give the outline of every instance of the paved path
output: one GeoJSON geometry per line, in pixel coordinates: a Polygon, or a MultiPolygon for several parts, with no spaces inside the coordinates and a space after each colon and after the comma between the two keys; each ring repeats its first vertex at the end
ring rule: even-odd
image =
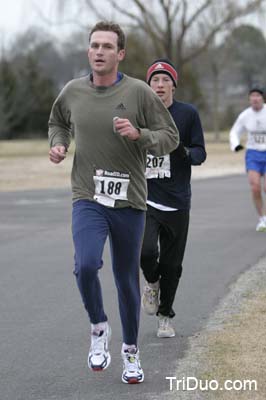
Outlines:
{"type": "Polygon", "coordinates": [[[72,259],[73,251],[70,233],[70,193],[64,190],[51,190],[11,193],[0,193],[0,246],[1,262],[0,299],[0,380],[1,400],[124,400],[134,393],[134,400],[171,398],[171,394],[167,392],[169,385],[164,377],[174,376],[177,363],[184,353],[188,338],[203,327],[210,314],[227,291],[229,286],[240,274],[258,261],[266,252],[265,240],[266,235],[255,232],[256,216],[251,203],[246,177],[240,176],[193,181],[193,206],[188,244],[184,265],[184,272],[176,300],[175,307],[177,314],[175,321],[178,334],[176,338],[163,340],[155,338],[156,322],[154,318],[142,315],[140,335],[140,344],[143,367],[145,371],[145,383],[137,386],[123,385],[120,380],[121,372],[120,350],[121,344],[121,330],[118,316],[116,295],[110,265],[109,249],[107,245],[104,256],[105,265],[101,274],[106,308],[113,330],[112,349],[112,364],[106,372],[95,374],[87,370],[86,363],[88,345],[88,325],[72,272],[72,259]]]}

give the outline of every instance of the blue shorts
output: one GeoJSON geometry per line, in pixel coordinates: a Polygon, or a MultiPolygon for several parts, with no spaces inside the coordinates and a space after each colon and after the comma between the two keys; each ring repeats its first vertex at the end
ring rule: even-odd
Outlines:
{"type": "Polygon", "coordinates": [[[249,149],[246,152],[245,160],[246,162],[246,169],[247,171],[251,170],[255,170],[256,171],[262,175],[266,174],[266,151],[260,151],[249,149]]]}

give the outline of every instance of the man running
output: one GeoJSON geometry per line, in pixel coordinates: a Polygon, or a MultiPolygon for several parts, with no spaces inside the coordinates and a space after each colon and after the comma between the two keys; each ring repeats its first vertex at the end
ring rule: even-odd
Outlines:
{"type": "Polygon", "coordinates": [[[111,334],[111,329],[104,310],[101,286],[98,273],[103,264],[102,258],[105,241],[109,236],[113,271],[118,294],[119,308],[123,334],[122,354],[123,364],[122,382],[127,383],[138,383],[144,381],[144,374],[140,364],[139,351],[137,343],[139,324],[140,298],[139,281],[139,261],[145,221],[146,199],[146,187],[145,170],[147,150],[156,157],[176,149],[179,142],[178,132],[168,112],[160,100],[145,83],[118,72],[118,65],[125,57],[125,36],[119,25],[107,22],[98,22],[90,32],[88,56],[92,72],[89,76],[73,80],[64,87],[53,105],[49,122],[50,160],[55,163],[59,163],[65,159],[72,132],[74,132],[75,152],[72,173],[73,208],[72,219],[72,231],[75,250],[75,273],[81,296],[91,324],[91,344],[88,357],[88,366],[94,371],[104,370],[109,366],[111,359],[108,344],[111,334]]]}
{"type": "Polygon", "coordinates": [[[149,154],[147,159],[146,174],[148,185],[148,206],[144,239],[141,256],[141,265],[146,281],[142,298],[142,305],[147,314],[158,316],[158,337],[175,337],[175,330],[170,320],[176,315],[172,307],[182,271],[182,265],[188,232],[191,195],[190,181],[191,177],[191,165],[199,165],[204,162],[206,156],[203,133],[198,113],[193,105],[174,100],[173,96],[177,85],[178,75],[174,66],[168,59],[158,59],[152,63],[147,72],[147,82],[169,110],[179,131],[180,137],[180,144],[178,148],[165,156],[159,157],[149,154]]]}
{"type": "Polygon", "coordinates": [[[262,180],[263,184],[264,192],[266,192],[266,106],[264,103],[264,92],[262,88],[258,86],[250,88],[249,95],[249,102],[250,106],[239,114],[230,132],[230,146],[232,151],[239,151],[244,148],[240,142],[241,135],[247,132],[246,155],[245,159],[248,178],[254,204],[259,217],[259,220],[256,226],[256,231],[261,232],[266,232],[266,206],[264,205],[262,193],[262,180]]]}

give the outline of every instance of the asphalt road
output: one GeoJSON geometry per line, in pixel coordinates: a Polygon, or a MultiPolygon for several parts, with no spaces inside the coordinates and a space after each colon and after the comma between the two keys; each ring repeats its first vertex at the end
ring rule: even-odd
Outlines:
{"type": "Polygon", "coordinates": [[[184,271],[175,303],[177,337],[170,339],[157,339],[156,334],[156,318],[142,315],[139,341],[142,363],[145,374],[145,382],[140,385],[126,385],[121,382],[122,367],[120,358],[121,340],[121,328],[118,314],[116,293],[110,266],[109,249],[106,245],[104,257],[105,263],[101,275],[105,305],[113,333],[111,345],[112,362],[109,368],[101,373],[93,373],[87,369],[87,354],[89,346],[89,327],[72,272],[73,246],[70,232],[71,216],[71,197],[68,190],[46,190],[0,194],[0,263],[1,269],[0,294],[0,400],[124,400],[131,396],[135,400],[172,398],[166,376],[175,376],[175,367],[187,348],[187,339],[200,330],[220,300],[227,292],[231,283],[244,271],[266,254],[266,234],[254,232],[257,218],[250,199],[250,195],[245,175],[193,182],[193,195],[190,230],[184,265],[184,271]]]}

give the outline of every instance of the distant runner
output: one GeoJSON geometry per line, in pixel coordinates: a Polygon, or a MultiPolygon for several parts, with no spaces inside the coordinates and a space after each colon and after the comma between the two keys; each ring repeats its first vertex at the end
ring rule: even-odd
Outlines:
{"type": "Polygon", "coordinates": [[[250,89],[249,94],[249,99],[250,107],[241,112],[234,124],[230,132],[230,146],[232,151],[239,151],[244,148],[240,142],[241,136],[242,134],[247,133],[248,135],[246,145],[246,158],[245,156],[247,174],[252,194],[253,202],[259,216],[259,220],[256,226],[256,231],[261,232],[266,232],[266,205],[264,205],[262,193],[262,186],[265,193],[266,191],[266,106],[264,103],[264,91],[261,87],[257,86],[250,89]]]}

